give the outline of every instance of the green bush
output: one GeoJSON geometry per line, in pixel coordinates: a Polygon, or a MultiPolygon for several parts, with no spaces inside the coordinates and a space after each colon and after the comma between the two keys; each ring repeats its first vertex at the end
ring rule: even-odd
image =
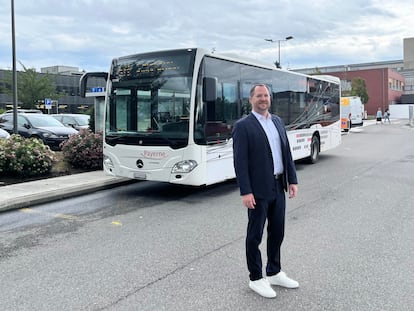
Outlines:
{"type": "Polygon", "coordinates": [[[9,139],[0,139],[0,173],[7,175],[14,175],[24,177],[42,175],[50,172],[51,169],[55,160],[55,153],[39,139],[35,138],[25,138],[16,134],[12,134],[9,139]]]}
{"type": "Polygon", "coordinates": [[[103,161],[103,137],[101,133],[94,133],[88,129],[81,129],[77,135],[73,135],[66,141],[61,144],[62,152],[64,157],[67,162],[75,168],[78,168],[90,170],[102,169],[103,161]]]}

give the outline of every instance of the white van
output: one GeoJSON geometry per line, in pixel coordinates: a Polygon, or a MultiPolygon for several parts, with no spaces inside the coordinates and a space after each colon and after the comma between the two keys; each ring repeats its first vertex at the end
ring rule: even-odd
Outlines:
{"type": "Polygon", "coordinates": [[[360,98],[356,96],[352,96],[348,97],[341,97],[341,129],[348,130],[352,126],[359,126],[363,125],[364,107],[360,98]]]}

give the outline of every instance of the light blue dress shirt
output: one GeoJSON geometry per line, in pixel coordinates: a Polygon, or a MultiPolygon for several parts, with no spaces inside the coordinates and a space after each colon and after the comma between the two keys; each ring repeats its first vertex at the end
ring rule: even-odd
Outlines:
{"type": "Polygon", "coordinates": [[[271,113],[268,114],[267,118],[256,112],[252,110],[252,112],[258,120],[265,132],[268,139],[272,154],[274,167],[274,175],[283,173],[284,168],[283,165],[281,147],[281,143],[279,133],[271,118],[271,113]]]}

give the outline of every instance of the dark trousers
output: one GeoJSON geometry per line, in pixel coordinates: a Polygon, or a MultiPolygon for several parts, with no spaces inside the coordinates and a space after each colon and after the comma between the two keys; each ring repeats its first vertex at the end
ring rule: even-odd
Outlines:
{"type": "Polygon", "coordinates": [[[254,281],[262,278],[262,260],[259,246],[262,240],[264,226],[267,218],[268,223],[267,230],[267,256],[266,275],[271,276],[276,274],[281,271],[280,256],[280,249],[284,237],[285,221],[285,210],[286,200],[281,180],[275,180],[276,188],[276,198],[272,199],[256,199],[256,205],[255,209],[248,209],[248,222],[246,242],[246,254],[250,280],[254,281]]]}

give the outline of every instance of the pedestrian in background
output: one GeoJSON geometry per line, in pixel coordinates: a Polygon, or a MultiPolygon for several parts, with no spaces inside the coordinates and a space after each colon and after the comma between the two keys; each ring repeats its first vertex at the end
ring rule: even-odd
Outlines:
{"type": "Polygon", "coordinates": [[[391,123],[390,120],[390,113],[388,108],[387,108],[384,113],[384,123],[386,123],[387,119],[389,124],[391,123]]]}
{"type": "Polygon", "coordinates": [[[243,205],[247,207],[248,219],[246,242],[246,254],[250,280],[249,287],[261,296],[272,299],[277,294],[270,285],[276,285],[288,288],[299,288],[299,283],[286,275],[281,269],[281,257],[280,250],[284,236],[285,224],[285,210],[286,204],[285,191],[289,191],[289,198],[294,198],[298,192],[296,170],[292,157],[286,131],[283,122],[280,117],[271,114],[269,110],[271,103],[270,93],[266,85],[260,84],[252,87],[249,100],[252,107],[252,112],[234,124],[233,134],[234,165],[243,205]],[[266,218],[268,223],[267,228],[267,255],[266,274],[267,278],[263,277],[261,253],[259,249],[263,234],[266,218]]]}
{"type": "Polygon", "coordinates": [[[377,125],[379,121],[382,125],[382,111],[380,107],[379,107],[376,114],[376,123],[377,125]]]}

